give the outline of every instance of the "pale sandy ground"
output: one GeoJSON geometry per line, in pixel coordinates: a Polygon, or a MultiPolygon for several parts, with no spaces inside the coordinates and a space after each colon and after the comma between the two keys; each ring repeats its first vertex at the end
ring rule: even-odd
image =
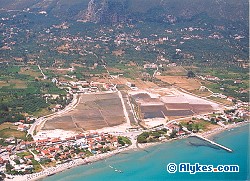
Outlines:
{"type": "Polygon", "coordinates": [[[166,119],[164,118],[155,118],[151,119],[144,119],[145,124],[150,128],[163,124],[166,124],[166,119]]]}
{"type": "Polygon", "coordinates": [[[101,129],[93,130],[89,130],[89,132],[93,132],[104,133],[106,132],[111,133],[118,132],[116,133],[125,132],[126,130],[126,129],[131,127],[130,124],[126,123],[116,126],[112,127],[106,127],[101,129]]]}
{"type": "MultiPolygon", "coordinates": [[[[65,140],[65,138],[68,138],[76,135],[81,132],[69,131],[58,129],[54,130],[43,130],[38,132],[37,135],[34,136],[34,140],[42,140],[48,138],[59,138],[63,140],[65,140]]],[[[122,133],[126,132],[126,129],[130,127],[132,127],[127,123],[125,123],[120,125],[112,127],[106,127],[101,129],[93,130],[89,130],[86,132],[93,133],[97,132],[100,133],[107,133],[105,132],[112,133],[122,133]]]]}
{"type": "Polygon", "coordinates": [[[56,130],[42,130],[37,133],[34,137],[34,140],[42,140],[48,138],[62,138],[60,139],[65,140],[65,138],[68,138],[76,135],[77,133],[78,132],[71,131],[67,131],[59,129],[54,129],[56,130]]]}

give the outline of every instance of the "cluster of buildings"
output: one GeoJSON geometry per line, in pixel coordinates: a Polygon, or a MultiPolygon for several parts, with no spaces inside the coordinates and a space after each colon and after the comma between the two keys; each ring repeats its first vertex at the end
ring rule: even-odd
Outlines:
{"type": "Polygon", "coordinates": [[[36,118],[32,117],[28,117],[24,120],[20,120],[17,122],[13,123],[14,126],[17,126],[17,130],[20,131],[26,131],[30,128],[31,124],[35,122],[36,118]]]}
{"type": "Polygon", "coordinates": [[[227,110],[222,113],[211,114],[199,116],[197,116],[197,119],[201,119],[206,121],[211,122],[215,124],[219,124],[220,126],[224,126],[228,124],[241,122],[246,121],[248,121],[250,116],[249,111],[245,110],[247,109],[240,108],[238,109],[233,109],[227,110]]]}
{"type": "Polygon", "coordinates": [[[58,81],[58,85],[62,87],[67,87],[69,89],[69,93],[93,93],[103,91],[101,90],[108,91],[116,91],[116,85],[115,85],[108,83],[96,82],[90,81],[92,82],[84,81],[58,81]]]}
{"type": "Polygon", "coordinates": [[[86,134],[80,133],[80,134],[70,137],[64,139],[56,138],[48,138],[40,140],[32,141],[20,141],[15,145],[11,145],[11,149],[1,149],[0,156],[0,172],[7,172],[17,174],[21,174],[30,173],[38,171],[36,167],[39,165],[40,169],[46,167],[46,164],[57,164],[66,162],[72,160],[72,159],[83,158],[93,155],[99,154],[129,146],[125,144],[122,146],[118,141],[118,137],[111,135],[107,133],[94,133],[86,134]],[[6,170],[9,168],[11,170],[6,170]]]}

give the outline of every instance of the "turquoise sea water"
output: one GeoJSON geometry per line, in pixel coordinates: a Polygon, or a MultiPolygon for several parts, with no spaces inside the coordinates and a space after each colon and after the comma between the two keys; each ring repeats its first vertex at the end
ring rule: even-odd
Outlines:
{"type": "Polygon", "coordinates": [[[91,181],[108,180],[112,181],[129,180],[133,181],[170,180],[250,180],[249,171],[249,154],[250,156],[249,147],[249,125],[226,131],[212,138],[217,142],[232,149],[234,153],[230,153],[222,149],[214,148],[195,138],[189,138],[162,144],[152,147],[146,149],[146,151],[132,151],[114,156],[105,160],[94,163],[93,164],[80,166],[52,176],[42,180],[45,181],[80,181],[84,180],[91,181]],[[196,163],[213,165],[215,166],[225,164],[240,165],[240,173],[197,173],[193,175],[186,173],[179,173],[171,174],[166,171],[167,164],[172,162],[178,164],[182,162],[190,162],[192,165],[196,163]],[[123,171],[122,173],[116,172],[115,169],[123,171]]]}

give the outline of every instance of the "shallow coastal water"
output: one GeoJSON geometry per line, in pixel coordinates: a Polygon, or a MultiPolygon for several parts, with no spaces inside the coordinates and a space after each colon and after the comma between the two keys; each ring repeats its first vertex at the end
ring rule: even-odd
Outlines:
{"type": "Polygon", "coordinates": [[[86,180],[90,181],[109,180],[155,180],[250,180],[249,171],[249,124],[245,126],[226,131],[213,137],[214,141],[232,149],[232,153],[217,148],[201,141],[199,139],[191,138],[165,143],[152,147],[146,149],[146,151],[133,151],[122,153],[102,161],[97,162],[89,165],[83,165],[43,179],[43,181],[79,181],[86,180]],[[172,162],[178,164],[182,162],[194,164],[196,163],[213,165],[215,166],[224,164],[228,165],[231,164],[240,166],[240,173],[195,173],[197,174],[181,173],[169,174],[166,170],[167,164],[172,162]],[[119,173],[120,170],[123,173],[119,173]]]}

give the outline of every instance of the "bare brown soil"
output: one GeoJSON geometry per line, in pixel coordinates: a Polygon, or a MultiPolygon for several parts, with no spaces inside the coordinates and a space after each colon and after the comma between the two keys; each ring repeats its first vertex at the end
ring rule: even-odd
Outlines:
{"type": "Polygon", "coordinates": [[[47,121],[42,129],[56,129],[73,130],[80,129],[85,130],[89,130],[100,129],[104,127],[109,127],[119,125],[125,122],[124,114],[122,106],[121,101],[117,93],[109,93],[107,94],[92,94],[86,95],[88,94],[81,95],[80,102],[74,110],[59,117],[57,117],[47,121]]]}

